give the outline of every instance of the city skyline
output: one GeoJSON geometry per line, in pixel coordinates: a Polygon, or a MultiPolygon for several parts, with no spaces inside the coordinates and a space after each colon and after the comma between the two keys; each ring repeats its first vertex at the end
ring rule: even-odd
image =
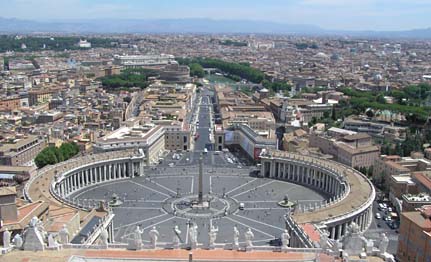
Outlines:
{"type": "Polygon", "coordinates": [[[126,1],[110,0],[66,0],[61,2],[50,0],[33,1],[29,0],[12,0],[0,10],[0,17],[45,21],[50,20],[114,19],[166,19],[205,18],[219,20],[251,20],[268,21],[280,23],[313,25],[332,30],[383,30],[388,31],[407,30],[431,27],[426,16],[431,7],[431,2],[423,0],[397,0],[393,1],[385,0],[366,0],[361,2],[336,0],[294,0],[290,1],[272,0],[263,2],[254,0],[250,1],[241,0],[235,1],[220,0],[216,3],[200,2],[193,0],[149,2],[130,0],[126,1]]]}

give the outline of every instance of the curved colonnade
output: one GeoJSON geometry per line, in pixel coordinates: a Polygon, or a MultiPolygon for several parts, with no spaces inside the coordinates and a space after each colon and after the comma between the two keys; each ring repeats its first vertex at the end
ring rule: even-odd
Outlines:
{"type": "Polygon", "coordinates": [[[32,202],[38,200],[43,200],[51,205],[61,206],[65,204],[78,209],[84,210],[91,206],[79,205],[66,199],[69,195],[88,186],[107,182],[112,180],[123,179],[134,176],[140,176],[144,174],[145,156],[130,150],[123,150],[97,154],[93,154],[82,156],[51,166],[45,167],[39,170],[37,174],[29,180],[24,189],[24,194],[26,198],[32,202]]]}
{"type": "Polygon", "coordinates": [[[372,206],[375,196],[375,191],[374,187],[368,179],[361,173],[351,168],[339,163],[322,159],[294,154],[282,151],[270,151],[265,154],[261,155],[261,176],[269,178],[278,179],[302,185],[319,191],[329,196],[329,200],[319,205],[311,206],[297,206],[295,212],[291,214],[294,220],[299,224],[311,223],[327,230],[331,239],[339,239],[346,234],[349,225],[355,222],[359,227],[361,232],[367,230],[372,220],[372,206]]]}
{"type": "MultiPolygon", "coordinates": [[[[67,170],[63,173],[57,174],[51,184],[50,190],[53,195],[60,200],[67,200],[68,204],[74,205],[80,208],[86,208],[85,205],[73,202],[71,203],[66,199],[69,195],[86,187],[114,180],[124,179],[136,176],[142,176],[144,173],[144,156],[132,156],[122,154],[117,154],[115,157],[107,159],[95,159],[90,163],[82,164],[77,167],[67,170]]],[[[103,155],[106,154],[99,154],[96,156],[103,155]]],[[[95,206],[87,206],[91,208],[95,206]]]]}

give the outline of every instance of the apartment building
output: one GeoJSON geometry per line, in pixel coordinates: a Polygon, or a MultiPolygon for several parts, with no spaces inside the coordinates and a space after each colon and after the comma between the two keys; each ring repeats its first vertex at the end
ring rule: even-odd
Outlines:
{"type": "Polygon", "coordinates": [[[39,152],[46,147],[45,141],[35,136],[26,136],[28,137],[16,138],[10,139],[0,144],[0,165],[17,166],[30,165],[39,152]]]}
{"type": "Polygon", "coordinates": [[[146,155],[147,164],[157,163],[165,150],[165,129],[161,126],[153,126],[139,126],[129,127],[125,126],[120,128],[101,138],[99,138],[93,146],[94,152],[104,152],[131,149],[139,150],[146,155]]]}
{"type": "Polygon", "coordinates": [[[357,133],[347,132],[344,130],[337,128],[332,128],[325,132],[315,132],[310,135],[310,147],[316,147],[320,149],[322,153],[332,155],[336,161],[352,167],[362,167],[369,168],[374,165],[375,161],[380,156],[380,148],[372,143],[372,139],[369,135],[362,133],[357,133]]]}
{"type": "Polygon", "coordinates": [[[431,206],[424,206],[421,208],[412,212],[405,212],[401,213],[401,219],[399,233],[397,256],[399,261],[424,262],[431,261],[431,206]]]}

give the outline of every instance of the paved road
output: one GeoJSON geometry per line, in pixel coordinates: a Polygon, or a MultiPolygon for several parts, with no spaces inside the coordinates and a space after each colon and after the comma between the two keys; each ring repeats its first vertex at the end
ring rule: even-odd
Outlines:
{"type": "Polygon", "coordinates": [[[206,147],[208,150],[208,144],[211,144],[210,135],[211,131],[210,130],[212,126],[210,112],[210,107],[212,107],[211,99],[210,97],[210,93],[207,89],[203,89],[202,94],[201,104],[199,106],[199,117],[198,115],[199,124],[197,127],[197,132],[199,135],[198,139],[195,142],[195,151],[203,151],[206,147]]]}
{"type": "Polygon", "coordinates": [[[380,234],[385,233],[389,239],[390,240],[388,248],[388,252],[392,254],[396,254],[397,250],[398,242],[398,238],[399,234],[397,233],[395,229],[391,229],[387,224],[386,221],[383,220],[384,212],[378,210],[378,205],[376,200],[373,204],[373,220],[371,224],[369,229],[364,233],[365,236],[372,239],[380,239],[380,234]],[[376,213],[380,213],[382,215],[382,219],[376,219],[375,216],[376,213]]]}

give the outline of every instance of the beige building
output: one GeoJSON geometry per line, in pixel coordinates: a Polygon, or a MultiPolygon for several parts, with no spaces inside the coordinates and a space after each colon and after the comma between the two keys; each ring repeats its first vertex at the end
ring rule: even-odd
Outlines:
{"type": "Polygon", "coordinates": [[[410,172],[425,171],[431,171],[431,161],[423,158],[401,157],[397,155],[390,155],[392,156],[385,155],[381,155],[376,161],[373,172],[373,177],[375,181],[380,180],[386,181],[386,185],[390,181],[390,177],[400,175],[410,176],[410,172]]]}
{"type": "Polygon", "coordinates": [[[397,257],[400,261],[410,261],[425,262],[431,260],[431,245],[429,244],[431,241],[431,206],[425,206],[417,211],[401,213],[401,220],[399,234],[397,257]]]}
{"type": "Polygon", "coordinates": [[[6,142],[0,144],[0,165],[18,166],[29,165],[34,159],[40,151],[46,147],[46,144],[44,140],[42,140],[35,136],[29,136],[27,137],[12,139],[6,142]]]}
{"type": "Polygon", "coordinates": [[[124,126],[101,138],[99,138],[93,146],[93,150],[96,152],[102,152],[115,151],[129,149],[136,149],[142,151],[145,155],[147,164],[152,164],[157,163],[162,156],[165,150],[165,130],[163,126],[156,126],[138,126],[130,127],[124,126]]]}
{"type": "Polygon", "coordinates": [[[164,126],[165,132],[165,148],[166,150],[175,151],[186,151],[191,149],[191,134],[190,130],[182,127],[183,126],[177,125],[170,125],[168,126],[164,126]]]}
{"type": "Polygon", "coordinates": [[[325,133],[312,133],[310,136],[310,146],[319,148],[323,153],[333,155],[335,160],[346,165],[356,168],[362,168],[360,167],[371,168],[380,154],[380,148],[372,143],[371,137],[367,134],[348,131],[336,128],[331,128],[325,133]]]}

